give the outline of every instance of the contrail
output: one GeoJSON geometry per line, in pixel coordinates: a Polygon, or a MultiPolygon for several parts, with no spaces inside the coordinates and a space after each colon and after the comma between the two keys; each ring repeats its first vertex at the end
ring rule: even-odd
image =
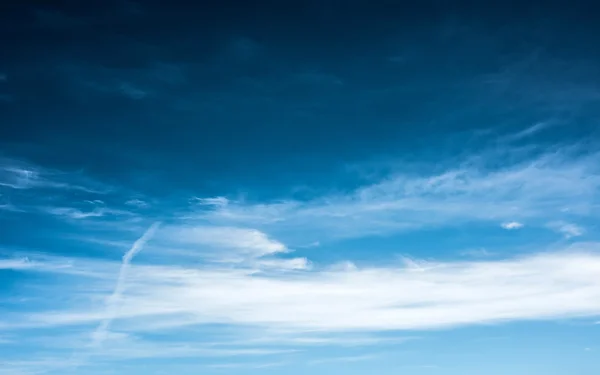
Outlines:
{"type": "Polygon", "coordinates": [[[124,289],[124,284],[130,264],[135,255],[141,251],[145,245],[154,235],[161,223],[157,222],[150,226],[140,238],[136,240],[130,249],[124,254],[118,276],[115,288],[112,294],[108,297],[106,305],[106,316],[92,334],[92,347],[97,347],[101,346],[106,337],[111,324],[115,317],[116,317],[118,304],[124,289]]]}
{"type": "MultiPolygon", "coordinates": [[[[141,237],[137,239],[129,250],[124,254],[118,276],[115,288],[112,294],[107,298],[106,307],[106,316],[92,334],[92,341],[88,348],[99,348],[107,337],[107,333],[113,320],[116,317],[118,304],[124,289],[124,283],[130,263],[136,254],[140,252],[148,241],[151,239],[161,224],[160,222],[154,222],[144,233],[141,237]]],[[[74,353],[66,363],[61,367],[69,367],[74,370],[85,364],[92,354],[89,350],[82,353],[74,353]]]]}

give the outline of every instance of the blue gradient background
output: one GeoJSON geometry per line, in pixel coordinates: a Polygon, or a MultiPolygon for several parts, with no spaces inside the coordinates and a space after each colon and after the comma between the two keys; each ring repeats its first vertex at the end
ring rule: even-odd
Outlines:
{"type": "MultiPolygon", "coordinates": [[[[112,264],[113,286],[123,254],[153,221],[161,220],[169,229],[198,214],[203,225],[257,229],[294,250],[277,259],[307,258],[318,269],[350,260],[359,267],[386,267],[402,257],[439,262],[494,262],[577,246],[588,246],[598,254],[599,152],[600,78],[599,9],[592,1],[498,2],[301,1],[193,2],[177,1],[14,1],[0,6],[0,158],[0,260],[90,261],[86,272],[112,264]],[[304,210],[332,210],[360,199],[354,193],[400,175],[418,179],[473,165],[482,173],[470,194],[484,202],[529,207],[514,219],[489,211],[489,219],[473,214],[445,213],[443,193],[452,197],[460,181],[443,191],[417,191],[419,203],[409,213],[349,214],[338,219],[312,218],[304,210]],[[297,205],[254,220],[218,217],[219,207],[198,207],[195,198],[226,197],[237,209],[250,210],[290,201],[297,205]],[[526,165],[554,154],[550,166],[530,178],[549,178],[543,202],[514,188],[530,182],[526,165]],[[517,181],[498,179],[486,186],[486,176],[506,169],[519,171],[517,181]],[[514,220],[525,225],[519,230],[503,230],[502,223],[514,220]],[[577,213],[558,213],[558,204],[578,207],[577,213]],[[515,184],[495,195],[494,185],[515,184]],[[406,220],[406,228],[395,228],[397,221],[406,220]]],[[[375,343],[364,345],[285,346],[295,351],[262,355],[194,354],[154,357],[163,342],[186,342],[186,348],[222,341],[238,329],[253,331],[252,338],[268,336],[251,324],[241,326],[216,321],[172,330],[133,329],[139,352],[148,351],[148,356],[126,354],[78,356],[96,325],[32,324],[32,315],[69,310],[92,294],[89,311],[99,311],[112,289],[53,272],[28,272],[16,266],[0,267],[0,374],[221,374],[391,374],[592,375],[600,373],[600,314],[580,313],[410,329],[363,330],[375,343]]],[[[212,268],[203,256],[190,256],[163,236],[158,239],[164,250],[143,250],[132,264],[212,268]]],[[[457,207],[477,211],[468,202],[471,196],[460,196],[457,207]]],[[[245,344],[244,348],[273,349],[273,344],[245,344]]],[[[132,333],[115,318],[114,331],[132,333]]],[[[210,249],[220,256],[228,250],[210,249]]]]}

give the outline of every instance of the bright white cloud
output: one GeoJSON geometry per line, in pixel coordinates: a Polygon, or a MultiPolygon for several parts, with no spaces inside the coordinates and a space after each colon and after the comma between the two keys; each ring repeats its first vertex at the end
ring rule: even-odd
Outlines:
{"type": "Polygon", "coordinates": [[[501,227],[508,230],[513,230],[522,228],[524,226],[522,223],[514,221],[510,221],[512,222],[506,222],[501,224],[501,227]]]}
{"type": "MultiPolygon", "coordinates": [[[[498,261],[458,262],[428,262],[426,267],[393,266],[338,270],[325,269],[291,275],[264,276],[245,269],[215,268],[191,268],[132,265],[129,271],[127,297],[123,299],[115,320],[134,319],[139,327],[160,327],[162,322],[171,327],[201,325],[207,323],[225,323],[295,331],[316,330],[327,332],[428,329],[491,322],[600,315],[600,280],[597,276],[600,271],[600,245],[593,244],[559,253],[533,255],[528,257],[498,261]]],[[[30,315],[24,323],[36,325],[58,325],[81,324],[101,321],[107,317],[95,307],[73,306],[62,312],[48,312],[30,315]]]]}
{"type": "Polygon", "coordinates": [[[210,226],[173,226],[164,230],[164,237],[168,240],[201,247],[222,248],[223,257],[228,257],[229,255],[233,257],[240,256],[259,257],[289,251],[284,244],[271,238],[261,231],[254,229],[234,227],[210,226]]]}

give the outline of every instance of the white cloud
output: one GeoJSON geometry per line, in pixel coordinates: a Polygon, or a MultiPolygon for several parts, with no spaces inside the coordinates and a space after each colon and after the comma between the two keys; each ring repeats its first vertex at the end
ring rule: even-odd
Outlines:
{"type": "Polygon", "coordinates": [[[522,223],[514,221],[510,221],[512,222],[506,222],[501,224],[501,227],[508,230],[513,230],[522,228],[524,226],[522,223]]]}
{"type": "Polygon", "coordinates": [[[556,221],[549,224],[548,227],[562,234],[567,238],[577,237],[582,235],[585,233],[585,229],[581,226],[563,221],[556,221]]]}
{"type": "Polygon", "coordinates": [[[32,267],[33,266],[31,262],[29,262],[27,258],[23,258],[19,259],[0,259],[0,270],[4,269],[7,270],[14,270],[27,269],[32,267]]]}
{"type": "Polygon", "coordinates": [[[582,217],[599,216],[598,208],[594,203],[599,199],[600,183],[600,154],[574,157],[568,152],[555,152],[540,156],[527,162],[491,169],[483,162],[475,159],[443,172],[424,176],[404,173],[394,174],[380,181],[359,188],[349,193],[332,195],[308,201],[282,201],[269,204],[249,204],[242,201],[230,201],[225,205],[197,211],[194,218],[221,225],[240,226],[252,226],[267,230],[274,229],[297,237],[295,242],[324,241],[332,237],[356,237],[413,230],[425,227],[454,226],[473,221],[503,222],[514,228],[524,220],[541,224],[551,218],[559,219],[568,214],[582,217]]]}
{"type": "MultiPolygon", "coordinates": [[[[397,264],[356,266],[351,260],[330,264],[313,263],[305,257],[288,258],[288,239],[297,236],[295,243],[305,244],[345,237],[357,237],[431,227],[452,226],[473,222],[502,223],[510,230],[522,226],[521,222],[536,224],[552,222],[561,233],[576,235],[576,228],[560,220],[568,212],[569,217],[595,217],[600,181],[595,156],[570,160],[559,154],[547,155],[527,163],[491,170],[473,163],[428,176],[398,174],[346,194],[337,194],[308,201],[283,201],[266,204],[250,204],[221,197],[194,199],[195,213],[184,218],[174,213],[170,224],[157,233],[146,257],[159,264],[123,261],[128,277],[120,277],[115,290],[113,281],[120,263],[94,259],[58,259],[36,257],[0,260],[0,269],[53,274],[37,298],[40,305],[28,305],[20,314],[4,319],[2,330],[82,328],[88,333],[97,326],[96,340],[105,343],[97,355],[104,360],[130,358],[277,354],[268,345],[279,343],[289,348],[339,344],[345,340],[363,346],[378,342],[380,331],[435,329],[486,323],[600,316],[600,243],[586,243],[550,253],[544,252],[511,259],[477,258],[455,261],[429,261],[407,258],[397,264]],[[233,327],[237,330],[220,348],[198,345],[201,335],[182,342],[159,343],[147,338],[142,333],[200,329],[204,327],[233,327]],[[250,328],[260,333],[279,334],[272,342],[253,341],[257,347],[231,347],[245,337],[239,331],[250,328]],[[108,311],[104,311],[106,296],[110,294],[108,311]],[[61,299],[51,299],[59,292],[61,299]]],[[[101,204],[89,212],[56,206],[53,213],[75,219],[110,214],[101,204]]],[[[462,254],[482,257],[490,254],[481,251],[462,254]]],[[[37,278],[26,278],[25,283],[34,283],[37,278]]],[[[307,253],[326,250],[311,249],[307,253]]]]}
{"type": "MultiPolygon", "coordinates": [[[[167,239],[198,246],[206,246],[214,248],[222,248],[229,251],[229,254],[234,257],[239,256],[259,257],[289,251],[284,244],[268,237],[265,233],[255,229],[232,227],[210,226],[173,226],[166,229],[165,234],[167,239]]],[[[223,252],[225,258],[227,255],[227,251],[223,252]]]]}
{"type": "Polygon", "coordinates": [[[261,269],[291,270],[307,270],[311,268],[310,262],[305,258],[279,259],[275,258],[269,259],[262,258],[254,261],[249,265],[253,265],[261,269]]]}
{"type": "MultiPolygon", "coordinates": [[[[114,319],[133,322],[141,329],[209,324],[234,324],[292,331],[316,330],[326,332],[430,329],[481,323],[600,315],[600,281],[597,276],[600,271],[600,244],[589,244],[584,247],[572,248],[565,252],[541,254],[507,260],[466,262],[428,262],[426,267],[390,266],[340,270],[326,269],[290,275],[285,274],[262,276],[244,269],[232,269],[228,267],[191,268],[132,265],[129,271],[127,298],[123,299],[114,319]]],[[[97,307],[73,306],[62,312],[42,312],[27,316],[23,324],[52,326],[90,323],[106,320],[106,314],[98,311],[97,307]]]]}
{"type": "Polygon", "coordinates": [[[70,207],[47,207],[42,210],[52,215],[65,217],[71,219],[79,220],[80,219],[93,218],[97,218],[106,216],[117,215],[132,215],[132,213],[127,211],[115,209],[104,207],[96,207],[89,211],[83,211],[79,209],[70,207]]]}
{"type": "Polygon", "coordinates": [[[194,197],[191,202],[198,204],[198,205],[211,206],[223,207],[228,205],[229,201],[227,198],[223,197],[201,198],[194,197]]]}

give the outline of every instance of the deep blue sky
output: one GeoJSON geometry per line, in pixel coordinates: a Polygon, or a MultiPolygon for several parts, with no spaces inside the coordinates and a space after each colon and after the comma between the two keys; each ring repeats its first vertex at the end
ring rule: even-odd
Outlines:
{"type": "Polygon", "coordinates": [[[0,375],[130,373],[260,373],[395,374],[401,370],[413,374],[598,374],[600,367],[592,360],[600,349],[600,241],[597,234],[600,215],[600,42],[600,8],[591,1],[489,2],[445,1],[402,2],[398,1],[104,1],[9,1],[0,8],[0,375]]]}
{"type": "Polygon", "coordinates": [[[435,158],[455,152],[457,142],[465,148],[478,148],[484,140],[473,134],[473,129],[490,130],[495,134],[509,133],[548,117],[577,121],[578,126],[548,137],[562,139],[565,132],[579,136],[594,129],[594,102],[586,93],[600,77],[595,60],[600,52],[594,37],[597,27],[591,2],[575,2],[568,7],[544,2],[537,5],[489,4],[484,7],[426,1],[418,5],[401,2],[327,1],[215,2],[192,5],[185,1],[127,3],[120,1],[66,1],[54,6],[23,2],[3,13],[2,32],[4,56],[1,67],[7,78],[2,84],[2,139],[9,151],[71,169],[81,168],[147,189],[146,178],[178,181],[167,188],[194,188],[213,193],[209,181],[243,182],[255,186],[287,184],[290,179],[314,182],[340,168],[340,163],[359,162],[381,155],[407,159],[435,158]],[[202,172],[190,177],[191,169],[202,172]]]}

